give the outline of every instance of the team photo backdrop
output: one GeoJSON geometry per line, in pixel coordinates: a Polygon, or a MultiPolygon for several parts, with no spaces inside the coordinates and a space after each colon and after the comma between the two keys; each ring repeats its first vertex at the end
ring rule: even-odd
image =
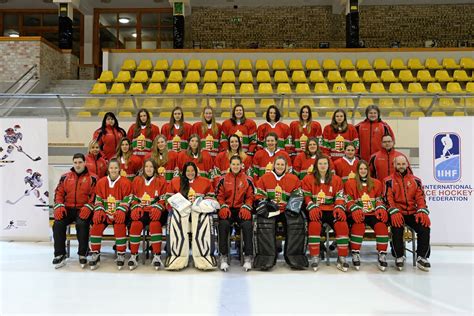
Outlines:
{"type": "Polygon", "coordinates": [[[0,131],[3,135],[0,141],[0,216],[1,222],[0,239],[5,240],[38,241],[49,240],[49,194],[55,194],[48,190],[48,146],[47,119],[7,118],[0,120],[0,131]]]}
{"type": "Polygon", "coordinates": [[[474,149],[473,143],[474,139],[474,117],[447,117],[435,118],[430,117],[419,119],[420,175],[425,189],[426,199],[430,212],[432,223],[431,243],[436,244],[457,244],[474,245],[473,225],[474,221],[473,185],[474,173],[473,165],[474,157],[473,153],[474,149]]]}

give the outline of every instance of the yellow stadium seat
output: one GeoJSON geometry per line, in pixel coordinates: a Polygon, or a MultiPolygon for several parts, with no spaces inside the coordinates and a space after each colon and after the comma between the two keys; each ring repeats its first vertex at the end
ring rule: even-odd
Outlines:
{"type": "Polygon", "coordinates": [[[159,117],[162,118],[170,118],[171,116],[171,112],[167,111],[163,112],[164,111],[160,112],[159,117]]]}
{"type": "Polygon", "coordinates": [[[433,82],[434,80],[434,78],[433,78],[428,70],[419,70],[417,73],[417,81],[422,82],[433,82]]]}
{"type": "Polygon", "coordinates": [[[459,83],[457,82],[451,82],[449,83],[448,83],[446,88],[446,92],[451,93],[455,93],[459,94],[464,92],[461,87],[459,83]]]}
{"type": "MultiPolygon", "coordinates": [[[[199,89],[197,83],[186,83],[184,88],[183,90],[183,94],[197,94],[199,93],[199,89]]],[[[186,98],[182,100],[182,105],[184,109],[195,108],[197,107],[197,100],[194,98],[186,98]]]]}
{"type": "Polygon", "coordinates": [[[470,82],[466,84],[465,91],[469,93],[474,93],[474,82],[470,82]]]}
{"type": "Polygon", "coordinates": [[[318,60],[310,59],[308,61],[307,59],[305,63],[306,69],[309,73],[310,72],[314,70],[320,70],[321,68],[319,63],[318,60]]]}
{"type": "Polygon", "coordinates": [[[394,118],[403,118],[404,116],[404,114],[402,112],[398,111],[392,111],[390,112],[389,113],[389,117],[394,118]]]}
{"type": "Polygon", "coordinates": [[[192,59],[189,62],[188,67],[188,71],[196,71],[200,72],[202,65],[200,60],[192,59]]]}
{"type": "MultiPolygon", "coordinates": [[[[246,95],[248,94],[252,95],[255,93],[254,89],[253,84],[249,83],[245,83],[240,85],[240,94],[246,95]]],[[[240,102],[244,107],[246,109],[250,110],[254,110],[255,108],[255,100],[252,98],[242,98],[240,102]]]]}
{"type": "Polygon", "coordinates": [[[102,71],[102,72],[98,80],[101,83],[110,83],[114,81],[114,75],[112,71],[102,71]]]}
{"type": "Polygon", "coordinates": [[[200,76],[200,72],[195,70],[192,70],[187,72],[186,79],[185,79],[187,83],[199,83],[201,80],[200,76]]]}
{"type": "Polygon", "coordinates": [[[471,80],[467,74],[465,70],[455,70],[453,76],[454,81],[461,82],[466,82],[471,80]]]}
{"type": "Polygon", "coordinates": [[[114,83],[111,88],[109,92],[107,93],[112,94],[125,94],[125,87],[123,83],[114,83]]]}
{"type": "Polygon", "coordinates": [[[390,68],[394,70],[403,70],[407,69],[407,67],[404,62],[403,59],[399,58],[395,58],[391,60],[390,68]]]}
{"type": "Polygon", "coordinates": [[[380,77],[382,82],[390,83],[394,82],[398,82],[398,80],[394,74],[392,70],[385,70],[381,72],[381,77],[380,77]]]}
{"type": "Polygon", "coordinates": [[[364,70],[363,76],[362,78],[363,82],[368,83],[374,83],[379,82],[379,80],[375,72],[376,71],[370,70],[366,70],[365,72],[364,70]]]}
{"type": "Polygon", "coordinates": [[[205,83],[202,89],[202,93],[205,94],[217,94],[217,85],[214,83],[205,83]]]}
{"type": "Polygon", "coordinates": [[[115,98],[106,98],[101,109],[107,111],[115,111],[118,107],[118,100],[115,98]]]}
{"type": "Polygon", "coordinates": [[[183,112],[183,116],[186,118],[194,118],[194,113],[192,112],[183,112]]]}
{"type": "Polygon", "coordinates": [[[353,83],[351,87],[351,93],[366,93],[367,91],[364,84],[362,83],[353,83]]]}
{"type": "Polygon", "coordinates": [[[100,111],[97,116],[100,118],[103,118],[105,116],[106,112],[107,111],[100,111]]]}
{"type": "Polygon", "coordinates": [[[386,93],[386,91],[383,84],[381,83],[372,83],[370,87],[370,92],[373,93],[378,93],[378,94],[382,93],[386,93]]]}
{"type": "Polygon", "coordinates": [[[169,69],[169,65],[168,60],[164,59],[160,59],[162,60],[157,60],[155,64],[154,70],[157,71],[167,71],[169,69]]]}
{"type": "Polygon", "coordinates": [[[447,116],[445,112],[441,111],[436,111],[432,112],[431,116],[434,117],[443,117],[447,116]]]}
{"type": "Polygon", "coordinates": [[[168,83],[181,83],[183,81],[182,72],[180,71],[171,71],[168,78],[168,83]]]}
{"type": "Polygon", "coordinates": [[[91,117],[91,112],[87,111],[81,111],[77,113],[77,117],[83,118],[87,118],[91,117]]]}
{"type": "Polygon", "coordinates": [[[234,71],[236,67],[235,65],[235,61],[233,60],[224,60],[222,64],[222,70],[225,71],[234,71]]]}
{"type": "Polygon", "coordinates": [[[234,71],[226,70],[227,71],[223,71],[221,78],[221,82],[224,83],[234,83],[235,81],[235,76],[234,71]]]}
{"type": "Polygon", "coordinates": [[[179,94],[181,89],[178,83],[168,83],[165,89],[164,94],[179,94]]]}
{"type": "Polygon", "coordinates": [[[311,94],[311,91],[309,85],[306,83],[299,83],[296,85],[295,92],[297,94],[311,94]]]}
{"type": "Polygon", "coordinates": [[[203,82],[206,83],[215,83],[219,80],[218,79],[217,71],[213,70],[211,71],[206,71],[204,75],[203,82]]]}
{"type": "Polygon", "coordinates": [[[399,74],[399,80],[402,82],[415,82],[416,80],[416,79],[412,74],[411,70],[401,70],[399,74]]]}
{"type": "Polygon", "coordinates": [[[254,89],[253,84],[247,83],[243,83],[245,84],[240,85],[240,94],[253,94],[255,93],[254,89]]]}
{"type": "Polygon", "coordinates": [[[258,61],[257,59],[255,65],[256,71],[264,70],[268,71],[270,68],[267,60],[265,59],[259,59],[258,61]]]}
{"type": "Polygon", "coordinates": [[[238,79],[238,81],[241,83],[253,83],[253,76],[251,71],[247,70],[243,70],[242,72],[241,70],[238,79]]]}
{"type": "Polygon", "coordinates": [[[258,83],[269,82],[271,82],[271,77],[269,71],[265,70],[262,70],[258,71],[256,80],[257,80],[258,83]]]}
{"type": "Polygon", "coordinates": [[[348,91],[346,85],[343,83],[337,83],[333,85],[332,92],[335,93],[348,93],[348,91]]]}
{"type": "Polygon", "coordinates": [[[372,70],[372,67],[368,59],[358,59],[356,63],[356,66],[357,70],[362,70],[360,71],[367,70],[372,70]]]}
{"type": "Polygon", "coordinates": [[[84,109],[89,110],[97,110],[101,105],[101,99],[97,98],[89,98],[91,99],[86,99],[84,103],[84,109]]]}
{"type": "Polygon", "coordinates": [[[272,65],[272,67],[273,71],[284,70],[286,71],[286,64],[284,60],[280,59],[275,59],[277,60],[273,60],[272,65]]]}
{"type": "Polygon", "coordinates": [[[158,101],[158,99],[154,98],[145,98],[147,99],[143,99],[143,101],[141,107],[145,108],[149,110],[154,110],[159,108],[158,101]]]}
{"type": "Polygon", "coordinates": [[[280,70],[276,71],[275,70],[274,77],[275,83],[282,83],[289,82],[289,79],[287,74],[286,71],[280,70]]]}
{"type": "Polygon", "coordinates": [[[382,58],[378,58],[374,60],[374,69],[377,70],[385,70],[390,69],[389,65],[388,65],[386,60],[382,58]]]}
{"type": "Polygon", "coordinates": [[[135,60],[130,59],[126,59],[123,63],[121,67],[121,70],[124,71],[132,71],[136,70],[136,64],[135,60]]]}
{"type": "Polygon", "coordinates": [[[258,89],[258,93],[261,94],[271,94],[273,93],[273,89],[271,84],[269,83],[260,83],[258,89]]]}
{"type": "MultiPolygon", "coordinates": [[[[348,120],[350,118],[352,118],[353,114],[352,116],[353,111],[347,111],[347,116],[348,120]]],[[[359,111],[357,111],[354,113],[354,117],[357,118],[361,118],[361,115],[359,111]]]]}
{"type": "Polygon", "coordinates": [[[314,88],[314,92],[317,94],[329,94],[330,92],[328,85],[325,83],[316,83],[314,88]]]}
{"type": "Polygon", "coordinates": [[[443,58],[442,63],[443,68],[450,70],[459,69],[462,67],[458,64],[456,62],[454,58],[443,58]]]}
{"type": "Polygon", "coordinates": [[[426,91],[429,93],[438,93],[436,94],[444,93],[444,92],[440,84],[436,82],[432,82],[428,84],[426,91]]]}
{"type": "Polygon", "coordinates": [[[115,79],[115,82],[122,83],[129,83],[131,80],[130,72],[128,71],[120,71],[115,79]]]}
{"type": "Polygon", "coordinates": [[[142,83],[132,83],[129,88],[127,92],[127,94],[143,94],[144,92],[143,86],[142,83]]]}
{"type": "Polygon", "coordinates": [[[466,69],[474,69],[474,59],[469,57],[464,57],[460,59],[460,64],[461,68],[466,69]]]}
{"type": "Polygon", "coordinates": [[[410,113],[410,117],[414,118],[425,117],[425,114],[423,112],[419,111],[414,111],[410,113]]]}
{"type": "Polygon", "coordinates": [[[153,69],[153,65],[151,60],[145,59],[141,60],[137,68],[138,71],[151,71],[153,69]]]}
{"type": "Polygon", "coordinates": [[[461,111],[455,111],[454,113],[453,111],[453,116],[465,116],[465,113],[461,111]]]}
{"type": "Polygon", "coordinates": [[[333,82],[337,83],[338,82],[342,82],[343,80],[341,76],[339,71],[335,70],[332,70],[328,72],[328,80],[329,82],[333,82]]]}
{"type": "Polygon", "coordinates": [[[146,94],[158,94],[162,93],[162,88],[160,83],[150,83],[148,86],[147,91],[146,89],[146,94]]]}
{"type": "Polygon", "coordinates": [[[426,58],[425,63],[425,68],[428,69],[433,70],[442,69],[442,67],[439,63],[437,59],[433,58],[426,58]]]}
{"type": "Polygon", "coordinates": [[[292,90],[289,84],[287,83],[279,83],[277,87],[277,93],[280,94],[291,94],[292,92],[292,90]]]}
{"type": "Polygon", "coordinates": [[[348,70],[350,71],[346,71],[345,76],[345,81],[349,83],[357,82],[361,82],[362,81],[358,74],[358,72],[354,70],[348,70]]]}
{"type": "Polygon", "coordinates": [[[355,68],[354,64],[353,64],[352,60],[348,59],[341,59],[339,63],[339,69],[342,70],[354,70],[355,68]]]}
{"type": "Polygon", "coordinates": [[[456,107],[456,103],[454,99],[450,97],[440,97],[438,101],[439,103],[439,107],[444,110],[446,110],[453,111],[456,107]]]}
{"type": "Polygon", "coordinates": [[[221,88],[221,93],[224,94],[235,94],[236,92],[235,85],[232,83],[224,83],[221,88]]]}
{"type": "Polygon", "coordinates": [[[166,79],[164,71],[160,70],[161,71],[154,71],[150,80],[151,83],[164,83],[166,79]]]}
{"type": "Polygon", "coordinates": [[[414,93],[418,94],[421,93],[425,93],[425,92],[420,83],[410,83],[408,87],[408,92],[410,93],[414,93]]]}
{"type": "Polygon", "coordinates": [[[408,68],[412,70],[419,70],[424,69],[424,67],[420,60],[417,58],[411,58],[409,59],[408,60],[408,68]]]}
{"type": "Polygon", "coordinates": [[[241,59],[240,61],[239,59],[238,69],[241,71],[252,71],[252,64],[250,59],[241,59]]]}
{"type": "Polygon", "coordinates": [[[325,71],[332,70],[337,70],[338,68],[336,63],[334,59],[325,59],[324,61],[323,59],[323,64],[322,66],[325,71]]]}
{"type": "Polygon", "coordinates": [[[435,80],[439,82],[449,82],[453,81],[453,79],[448,73],[446,70],[437,70],[435,74],[435,80]]]}
{"type": "MultiPolygon", "coordinates": [[[[407,106],[415,105],[415,101],[418,101],[419,105],[423,108],[427,108],[431,103],[432,102],[432,98],[419,98],[414,100],[410,98],[406,100],[407,104],[407,106]]],[[[427,92],[423,89],[423,88],[420,83],[410,83],[407,89],[409,93],[418,94],[423,94],[427,92]]]]}
{"type": "Polygon", "coordinates": [[[311,83],[318,83],[325,82],[326,80],[324,76],[322,71],[318,70],[314,70],[310,72],[310,76],[309,79],[311,83]]]}
{"type": "Polygon", "coordinates": [[[148,82],[148,75],[147,71],[137,71],[135,74],[134,78],[133,78],[132,82],[139,83],[144,83],[148,82]]]}
{"type": "Polygon", "coordinates": [[[297,70],[293,71],[291,80],[292,80],[293,83],[306,83],[307,81],[307,79],[304,71],[300,70],[297,70]]]}
{"type": "Polygon", "coordinates": [[[186,67],[185,65],[185,61],[182,59],[176,59],[172,62],[170,70],[173,71],[184,71],[186,67]]]}
{"type": "Polygon", "coordinates": [[[128,99],[123,100],[121,108],[122,111],[134,111],[135,109],[134,102],[135,101],[130,98],[126,98],[128,99]]]}
{"type": "Polygon", "coordinates": [[[89,93],[92,94],[106,94],[107,92],[107,87],[105,83],[95,83],[92,89],[89,93]]]}
{"type": "Polygon", "coordinates": [[[122,118],[132,118],[133,116],[131,112],[127,111],[123,111],[119,112],[118,116],[122,118]]]}
{"type": "Polygon", "coordinates": [[[304,70],[303,65],[301,60],[297,59],[293,59],[289,61],[289,67],[290,71],[303,70],[304,70]]]}
{"type": "Polygon", "coordinates": [[[208,61],[207,59],[204,69],[207,71],[218,71],[219,65],[218,66],[218,61],[214,59],[209,59],[208,61]]]}
{"type": "Polygon", "coordinates": [[[397,94],[401,94],[406,93],[404,89],[402,84],[400,83],[391,83],[389,87],[389,92],[392,93],[397,94]]]}
{"type": "Polygon", "coordinates": [[[224,119],[230,118],[230,112],[222,112],[221,114],[221,118],[224,119]]]}

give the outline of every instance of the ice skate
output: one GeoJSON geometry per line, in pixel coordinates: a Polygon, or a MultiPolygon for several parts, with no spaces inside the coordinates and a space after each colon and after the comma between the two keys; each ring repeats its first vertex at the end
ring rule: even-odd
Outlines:
{"type": "MultiPolygon", "coordinates": [[[[137,268],[138,264],[137,260],[138,258],[138,254],[131,254],[131,256],[128,261],[128,266],[130,270],[133,270],[137,268]]],[[[117,264],[118,266],[118,262],[117,260],[117,264]]]]}
{"type": "Polygon", "coordinates": [[[388,265],[386,258],[387,254],[386,252],[379,252],[378,257],[378,266],[379,270],[384,271],[385,271],[388,265]]]}
{"type": "Polygon", "coordinates": [[[66,265],[66,255],[55,256],[52,262],[56,270],[66,265]]]}
{"type": "Polygon", "coordinates": [[[345,257],[341,256],[339,256],[337,260],[337,265],[336,265],[338,269],[344,272],[347,272],[349,267],[349,264],[347,262],[345,257]]]}
{"type": "Polygon", "coordinates": [[[125,261],[125,253],[120,252],[122,253],[117,253],[116,263],[118,270],[121,270],[123,268],[125,261]]]}
{"type": "Polygon", "coordinates": [[[89,266],[91,270],[94,270],[98,268],[100,264],[100,253],[98,252],[92,252],[91,254],[91,258],[89,262],[89,266]]]}
{"type": "Polygon", "coordinates": [[[354,267],[358,272],[360,269],[360,263],[361,265],[360,256],[360,252],[358,251],[353,250],[352,253],[352,262],[354,267]]]}
{"type": "Polygon", "coordinates": [[[252,265],[251,261],[251,257],[250,256],[246,256],[244,257],[244,261],[243,268],[245,272],[247,272],[251,270],[252,265]]]}

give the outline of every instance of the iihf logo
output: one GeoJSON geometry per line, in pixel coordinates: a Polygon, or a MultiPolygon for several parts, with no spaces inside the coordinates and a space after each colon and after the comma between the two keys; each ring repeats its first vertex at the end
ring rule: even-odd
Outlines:
{"type": "Polygon", "coordinates": [[[461,176],[461,150],[460,146],[461,144],[460,137],[457,133],[442,132],[444,133],[439,133],[434,136],[434,178],[440,182],[456,182],[460,180],[461,176]]]}

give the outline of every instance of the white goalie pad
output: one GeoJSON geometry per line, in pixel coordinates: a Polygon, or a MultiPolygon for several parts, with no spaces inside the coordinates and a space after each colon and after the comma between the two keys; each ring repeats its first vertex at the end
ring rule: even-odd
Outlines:
{"type": "Polygon", "coordinates": [[[194,202],[192,206],[192,211],[199,213],[213,213],[220,209],[220,206],[218,202],[214,200],[208,199],[203,199],[202,197],[198,197],[194,202]]]}
{"type": "Polygon", "coordinates": [[[188,235],[189,229],[189,214],[182,215],[174,209],[169,215],[168,219],[167,240],[169,252],[165,262],[166,270],[180,270],[185,268],[188,266],[189,256],[189,239],[188,235]]]}
{"type": "Polygon", "coordinates": [[[209,270],[216,269],[217,263],[214,254],[214,244],[212,218],[211,214],[192,212],[191,216],[192,222],[192,252],[194,265],[197,269],[204,270],[209,270]]]}
{"type": "Polygon", "coordinates": [[[167,199],[167,201],[173,209],[177,211],[179,214],[184,215],[189,215],[191,211],[191,202],[184,197],[181,193],[176,193],[167,199]]]}

